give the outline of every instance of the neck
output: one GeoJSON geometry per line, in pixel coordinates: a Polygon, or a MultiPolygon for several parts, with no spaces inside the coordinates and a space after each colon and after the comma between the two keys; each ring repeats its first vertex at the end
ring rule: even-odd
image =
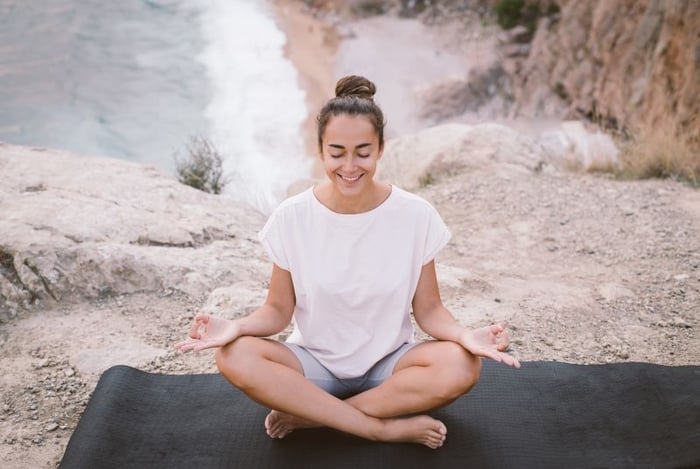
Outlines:
{"type": "Polygon", "coordinates": [[[319,201],[333,211],[342,214],[354,214],[366,212],[374,209],[384,202],[391,192],[391,185],[384,183],[380,183],[373,181],[372,185],[365,191],[353,196],[344,195],[339,191],[330,183],[325,183],[320,185],[315,188],[314,193],[319,201]]]}

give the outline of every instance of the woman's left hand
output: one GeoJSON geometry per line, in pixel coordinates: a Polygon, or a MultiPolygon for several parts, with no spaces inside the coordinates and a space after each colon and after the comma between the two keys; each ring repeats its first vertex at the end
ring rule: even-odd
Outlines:
{"type": "Polygon", "coordinates": [[[460,343],[465,349],[478,356],[489,358],[502,363],[518,368],[521,366],[517,359],[505,352],[509,345],[508,338],[503,325],[497,324],[471,330],[465,330],[460,336],[460,343]]]}

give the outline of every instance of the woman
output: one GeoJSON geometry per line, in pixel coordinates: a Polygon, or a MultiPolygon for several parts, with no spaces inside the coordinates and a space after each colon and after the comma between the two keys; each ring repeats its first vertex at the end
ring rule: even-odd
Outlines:
{"type": "Polygon", "coordinates": [[[509,345],[503,327],[498,324],[470,331],[459,324],[441,302],[433,258],[451,237],[439,215],[426,200],[373,178],[384,148],[384,116],[373,100],[375,85],[363,77],[349,76],[337,81],[336,97],[327,102],[318,117],[318,150],[329,180],[283,202],[270,217],[259,236],[273,263],[268,295],[264,305],[243,319],[228,320],[204,314],[196,315],[187,340],[176,344],[182,352],[216,347],[216,364],[223,375],[252,399],[272,409],[265,421],[266,432],[273,438],[281,438],[297,428],[327,426],[371,440],[413,442],[436,448],[442,445],[448,431],[443,423],[423,413],[448,404],[471,389],[479,380],[481,356],[519,367],[518,361],[504,352],[509,345]],[[414,344],[410,310],[419,326],[436,340],[414,344]],[[295,330],[285,343],[264,338],[281,332],[294,319],[295,330]]]}

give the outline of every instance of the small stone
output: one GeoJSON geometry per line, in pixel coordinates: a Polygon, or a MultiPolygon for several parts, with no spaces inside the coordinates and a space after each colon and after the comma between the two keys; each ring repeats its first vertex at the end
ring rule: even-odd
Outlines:
{"type": "Polygon", "coordinates": [[[48,432],[51,432],[56,430],[59,428],[59,424],[55,422],[51,422],[53,423],[49,423],[46,427],[46,431],[48,432]]]}
{"type": "Polygon", "coordinates": [[[680,274],[675,276],[674,275],[674,279],[678,281],[683,281],[688,279],[689,277],[689,275],[685,274],[680,274]]]}
{"type": "Polygon", "coordinates": [[[70,377],[74,376],[75,372],[75,370],[74,369],[69,367],[69,368],[64,369],[64,374],[65,376],[70,377]]]}
{"type": "Polygon", "coordinates": [[[677,327],[684,328],[691,328],[691,325],[686,321],[682,318],[678,317],[674,317],[672,321],[672,325],[677,327]]]}

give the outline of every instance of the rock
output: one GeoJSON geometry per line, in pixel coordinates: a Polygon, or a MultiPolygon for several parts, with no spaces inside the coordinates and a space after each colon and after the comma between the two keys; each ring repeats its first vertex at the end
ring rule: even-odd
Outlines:
{"type": "MultiPolygon", "coordinates": [[[[465,80],[459,79],[450,79],[421,91],[419,95],[421,117],[434,124],[462,115],[466,112],[477,112],[492,101],[493,97],[500,96],[509,104],[511,95],[508,77],[500,62],[495,62],[487,65],[472,68],[465,80]]],[[[514,44],[509,47],[516,49],[503,53],[515,56],[520,55],[527,55],[530,45],[520,45],[514,44]]],[[[505,114],[505,108],[500,112],[491,114],[505,114]]]]}
{"type": "MultiPolygon", "coordinates": [[[[690,1],[581,0],[560,2],[561,10],[559,17],[540,21],[531,44],[530,54],[513,70],[514,115],[529,116],[544,115],[555,116],[582,113],[605,126],[618,129],[657,125],[674,116],[678,122],[692,122],[700,113],[700,68],[698,64],[697,32],[700,28],[700,2],[690,1]]],[[[688,125],[687,129],[696,142],[700,135],[700,125],[688,125]]]]}
{"type": "Polygon", "coordinates": [[[411,190],[438,182],[442,178],[452,176],[468,170],[502,164],[518,166],[526,171],[534,171],[541,162],[544,154],[541,146],[533,140],[503,125],[487,123],[474,126],[459,124],[446,124],[430,128],[416,134],[387,141],[382,162],[377,171],[377,178],[389,180],[401,187],[411,190]]]}
{"type": "Polygon", "coordinates": [[[549,161],[562,167],[572,167],[587,171],[596,170],[616,169],[620,167],[619,151],[610,136],[598,130],[592,132],[587,130],[581,121],[566,121],[561,123],[558,129],[543,132],[537,139],[547,152],[549,161]]]}
{"type": "Polygon", "coordinates": [[[264,303],[267,292],[266,286],[259,281],[248,280],[248,281],[238,282],[230,286],[217,288],[210,294],[208,299],[200,311],[212,314],[223,315],[231,318],[243,316],[247,314],[249,309],[258,307],[264,303]]]}
{"type": "Polygon", "coordinates": [[[255,240],[257,231],[263,224],[265,216],[253,209],[222,196],[210,195],[181,184],[151,167],[114,159],[81,156],[61,151],[38,151],[14,145],[1,145],[0,149],[3,183],[0,187],[0,213],[9,214],[0,218],[0,307],[3,321],[11,318],[14,310],[38,303],[50,303],[73,299],[101,297],[124,293],[156,291],[170,288],[198,298],[208,292],[213,281],[233,281],[247,278],[260,267],[267,266],[263,252],[255,240]],[[240,258],[250,258],[245,270],[238,267],[240,258]],[[42,189],[27,191],[28,186],[42,189]]]}
{"type": "Polygon", "coordinates": [[[59,424],[55,422],[51,422],[53,423],[49,423],[45,428],[46,431],[48,432],[52,432],[58,429],[59,428],[59,424]]]}

